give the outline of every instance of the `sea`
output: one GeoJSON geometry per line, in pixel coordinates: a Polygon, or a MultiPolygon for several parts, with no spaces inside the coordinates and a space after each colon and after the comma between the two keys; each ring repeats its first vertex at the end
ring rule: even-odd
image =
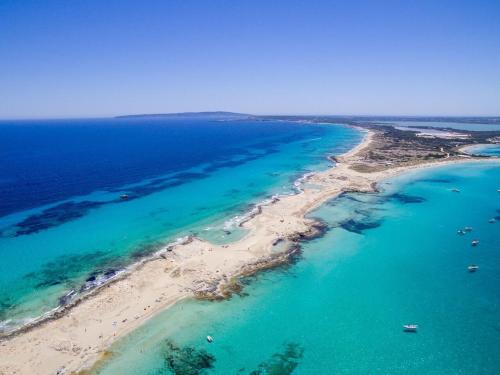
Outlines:
{"type": "Polygon", "coordinates": [[[238,221],[258,204],[277,194],[293,194],[297,192],[294,182],[304,174],[330,167],[332,163],[326,156],[345,152],[360,142],[363,135],[358,130],[340,125],[302,124],[288,122],[244,120],[223,121],[217,118],[179,117],[66,120],[0,121],[0,331],[7,332],[72,301],[79,296],[117,276],[131,264],[150,255],[164,246],[188,235],[194,235],[219,243],[235,240],[244,234],[238,226],[238,221]]]}
{"type": "Polygon", "coordinates": [[[480,145],[475,145],[464,148],[464,150],[463,151],[473,155],[480,156],[486,156],[490,157],[495,156],[500,156],[500,144],[478,144],[480,145]]]}
{"type": "Polygon", "coordinates": [[[491,163],[471,163],[412,172],[381,182],[379,194],[345,194],[327,203],[309,215],[327,224],[328,231],[319,238],[303,243],[301,256],[292,264],[245,279],[243,293],[221,302],[186,300],[163,312],[112,346],[106,359],[94,369],[94,374],[251,374],[495,374],[500,372],[500,181],[500,165],[491,163]],[[417,332],[404,332],[405,324],[418,324],[417,332]],[[469,272],[468,265],[479,265],[477,272],[469,272]],[[457,232],[467,227],[473,228],[463,234],[457,232]],[[470,244],[475,238],[480,241],[476,247],[470,244]],[[205,337],[209,335],[214,339],[210,344],[205,337]]]}
{"type": "Polygon", "coordinates": [[[500,124],[496,122],[497,123],[471,123],[448,121],[396,121],[392,122],[379,122],[385,124],[411,128],[416,127],[428,127],[437,128],[452,129],[474,131],[500,131],[500,124]]]}
{"type": "MultiPolygon", "coordinates": [[[[301,244],[301,252],[290,264],[243,279],[243,291],[222,302],[183,300],[113,344],[104,359],[92,370],[94,375],[227,374],[266,375],[305,374],[498,374],[500,365],[500,164],[485,161],[412,171],[379,183],[379,193],[363,194],[345,193],[308,214],[326,225],[325,234],[301,244]],[[404,332],[404,324],[418,324],[417,332],[404,332]],[[469,265],[478,265],[477,272],[468,272],[469,265]]],[[[326,156],[340,154],[360,143],[364,133],[346,126],[246,120],[218,121],[211,119],[160,119],[156,118],[2,122],[0,126],[0,215],[0,317],[5,331],[55,308],[120,273],[126,267],[171,242],[191,234],[219,243],[234,241],[244,234],[236,223],[256,206],[277,194],[297,194],[296,180],[305,174],[333,166],[326,156]]]]}

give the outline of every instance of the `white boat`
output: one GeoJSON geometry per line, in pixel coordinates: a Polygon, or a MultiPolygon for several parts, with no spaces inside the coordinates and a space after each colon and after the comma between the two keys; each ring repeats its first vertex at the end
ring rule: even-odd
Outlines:
{"type": "Polygon", "coordinates": [[[125,200],[126,200],[130,197],[126,194],[122,194],[121,196],[120,194],[120,199],[125,200]]]}
{"type": "Polygon", "coordinates": [[[416,332],[418,328],[418,325],[414,324],[406,324],[408,325],[403,325],[403,328],[405,332],[416,332]]]}
{"type": "Polygon", "coordinates": [[[477,271],[479,267],[476,265],[469,265],[468,268],[469,272],[475,272],[477,271]]]}
{"type": "Polygon", "coordinates": [[[463,230],[457,230],[457,234],[462,235],[464,235],[466,232],[463,230]]]}
{"type": "Polygon", "coordinates": [[[468,226],[466,226],[465,228],[464,226],[464,231],[467,232],[471,232],[473,228],[468,226]]]}
{"type": "Polygon", "coordinates": [[[495,223],[496,221],[496,219],[495,218],[491,218],[489,221],[489,223],[495,223]]]}
{"type": "Polygon", "coordinates": [[[208,335],[206,338],[207,342],[212,343],[213,341],[213,340],[212,336],[208,335]]]}
{"type": "Polygon", "coordinates": [[[451,189],[452,193],[453,192],[459,193],[460,191],[460,189],[456,188],[451,189]]]}
{"type": "Polygon", "coordinates": [[[471,243],[472,246],[477,246],[479,244],[479,240],[472,240],[471,243]]]}

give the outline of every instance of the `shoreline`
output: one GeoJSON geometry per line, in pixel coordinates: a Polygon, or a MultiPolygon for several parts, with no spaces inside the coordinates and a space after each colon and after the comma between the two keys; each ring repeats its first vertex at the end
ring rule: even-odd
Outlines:
{"type": "Polygon", "coordinates": [[[479,154],[474,153],[478,150],[493,148],[497,148],[500,147],[500,144],[485,143],[481,143],[479,144],[475,144],[463,146],[459,148],[459,151],[471,156],[477,157],[488,158],[493,157],[495,156],[479,154]]]}
{"type": "Polygon", "coordinates": [[[286,263],[300,248],[300,242],[319,234],[318,222],[304,216],[313,209],[345,192],[373,192],[380,181],[411,170],[468,162],[499,162],[498,158],[479,158],[453,159],[396,167],[370,173],[355,171],[349,167],[358,162],[355,155],[372,144],[374,132],[362,129],[366,134],[361,143],[341,156],[335,157],[336,165],[323,171],[305,175],[298,179],[315,185],[311,187],[301,186],[297,194],[276,197],[255,206],[247,219],[235,224],[248,230],[244,236],[235,242],[224,245],[217,245],[189,236],[183,242],[171,244],[147,258],[131,265],[130,269],[91,291],[72,305],[64,306],[63,310],[23,328],[0,341],[0,355],[6,359],[0,366],[0,374],[49,373],[68,374],[92,367],[106,351],[113,342],[136,328],[157,313],[166,309],[182,299],[191,297],[214,299],[227,298],[237,287],[237,279],[286,263]],[[277,242],[284,242],[284,249],[276,250],[277,242]]]}
{"type": "MultiPolygon", "coordinates": [[[[108,285],[127,277],[139,266],[144,263],[157,259],[162,254],[177,245],[183,244],[187,241],[191,241],[193,235],[187,235],[178,237],[165,244],[158,249],[134,261],[122,268],[116,269],[114,274],[92,287],[92,286],[83,289],[86,285],[82,285],[81,291],[71,290],[59,299],[63,299],[69,297],[64,304],[61,304],[45,312],[38,316],[25,319],[25,322],[15,325],[9,330],[0,330],[0,342],[7,340],[16,335],[21,334],[45,322],[52,320],[57,319],[86,299],[91,297],[100,290],[108,285]]],[[[293,181],[290,193],[279,193],[268,196],[257,202],[249,205],[247,210],[228,219],[223,224],[223,229],[228,230],[236,227],[241,228],[245,222],[260,214],[263,207],[274,204],[282,198],[302,193],[301,184],[305,183],[312,176],[322,171],[305,172],[293,181]]],[[[341,155],[347,155],[353,153],[361,146],[368,135],[369,131],[365,129],[349,125],[341,125],[344,126],[358,129],[360,132],[365,133],[361,142],[341,155]]],[[[327,155],[325,159],[336,163],[332,155],[327,155]]],[[[295,121],[285,120],[288,122],[297,122],[295,121]]],[[[325,122],[324,125],[332,125],[325,122]]]]}

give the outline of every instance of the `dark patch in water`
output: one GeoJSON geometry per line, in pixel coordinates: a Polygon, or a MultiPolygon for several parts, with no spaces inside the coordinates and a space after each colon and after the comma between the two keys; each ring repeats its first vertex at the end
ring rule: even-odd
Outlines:
{"type": "Polygon", "coordinates": [[[376,210],[374,208],[372,209],[355,209],[354,212],[355,213],[359,215],[365,216],[366,217],[370,215],[371,215],[372,211],[376,210]]]}
{"type": "Polygon", "coordinates": [[[161,247],[165,245],[165,244],[161,242],[157,242],[155,243],[150,243],[144,244],[140,246],[135,250],[131,253],[130,257],[135,260],[138,260],[143,258],[161,249],[161,247]]]}
{"type": "Polygon", "coordinates": [[[281,175],[281,173],[277,172],[268,172],[267,175],[271,177],[277,177],[281,175]]]}
{"type": "MultiPolygon", "coordinates": [[[[119,269],[110,267],[94,271],[87,279],[84,285],[79,290],[70,282],[82,274],[82,269],[91,269],[103,264],[109,263],[110,257],[104,252],[98,251],[89,254],[81,255],[62,256],[57,258],[53,261],[45,264],[39,271],[26,274],[23,278],[25,282],[22,288],[33,289],[41,289],[59,285],[69,286],[73,288],[72,290],[81,292],[90,288],[101,284],[110,278],[116,275],[119,269]]],[[[10,315],[9,311],[16,307],[18,300],[9,295],[13,290],[7,291],[0,291],[0,320],[4,320],[10,315]]],[[[77,292],[69,292],[59,298],[59,304],[64,305],[71,301],[77,292]]]]}
{"type": "Polygon", "coordinates": [[[299,345],[295,343],[288,343],[284,351],[273,354],[267,361],[261,363],[256,370],[251,371],[249,375],[289,375],[297,368],[303,356],[304,349],[299,345]]]}
{"type": "Polygon", "coordinates": [[[40,213],[28,217],[15,225],[14,236],[18,236],[30,234],[56,226],[60,225],[66,222],[82,217],[87,214],[89,210],[99,207],[105,203],[102,202],[85,201],[81,202],[66,202],[44,210],[40,213]]]}
{"type": "Polygon", "coordinates": [[[429,178],[427,179],[419,179],[418,182],[422,182],[439,183],[450,183],[454,181],[456,179],[448,178],[429,178]]]}
{"type": "Polygon", "coordinates": [[[278,150],[268,149],[265,152],[257,154],[247,154],[244,158],[237,160],[221,160],[213,162],[210,166],[206,167],[204,172],[181,172],[165,178],[156,178],[144,184],[130,187],[124,190],[117,188],[107,190],[112,193],[123,193],[127,195],[127,199],[122,199],[118,198],[107,201],[98,201],[66,202],[47,209],[38,214],[32,215],[13,226],[12,234],[5,233],[1,234],[5,236],[11,235],[16,236],[26,235],[51,228],[82,217],[86,215],[89,210],[108,204],[128,202],[154,193],[169,188],[171,188],[185,184],[189,182],[210,176],[208,172],[212,172],[221,168],[234,167],[238,166],[276,152],[278,150]]]}
{"type": "MultiPolygon", "coordinates": [[[[0,294],[0,321],[6,321],[12,318],[12,314],[11,311],[17,307],[18,303],[12,298],[6,295],[5,296],[3,292],[1,293],[0,294]]],[[[9,329],[8,325],[7,325],[3,327],[0,326],[0,333],[3,333],[4,331],[8,331],[9,329]]]]}
{"type": "Polygon", "coordinates": [[[200,172],[182,172],[174,175],[173,178],[185,181],[190,181],[199,179],[209,177],[209,174],[200,172]]]}
{"type": "Polygon", "coordinates": [[[421,203],[426,201],[427,200],[423,197],[419,196],[414,196],[406,194],[400,193],[395,193],[388,196],[387,195],[387,199],[391,200],[395,200],[399,202],[404,204],[415,203],[421,203]]]}
{"type": "Polygon", "coordinates": [[[221,160],[213,162],[203,170],[206,172],[213,172],[218,170],[222,168],[234,167],[245,164],[251,161],[257,160],[265,156],[278,152],[278,150],[269,148],[264,151],[264,152],[256,154],[247,153],[245,157],[240,159],[234,160],[221,160]]]}
{"type": "Polygon", "coordinates": [[[232,196],[236,194],[239,194],[241,191],[238,189],[231,189],[225,193],[224,192],[224,196],[232,196]]]}
{"type": "MultiPolygon", "coordinates": [[[[209,176],[209,174],[204,173],[182,172],[167,178],[157,178],[145,184],[129,188],[126,191],[127,199],[123,200],[118,197],[109,201],[98,201],[66,202],[47,209],[38,214],[32,215],[13,226],[13,236],[17,236],[26,235],[48,229],[85,216],[90,210],[108,204],[127,202],[139,198],[146,196],[164,189],[181,185],[196,179],[204,178],[209,176]]],[[[109,189],[110,192],[124,193],[122,189],[109,189]]],[[[3,236],[9,235],[6,231],[3,236]]]]}
{"type": "Polygon", "coordinates": [[[197,375],[205,373],[207,369],[213,368],[213,364],[215,361],[215,357],[202,349],[198,350],[192,347],[179,347],[170,340],[166,340],[164,344],[165,348],[165,365],[174,375],[197,375]]]}
{"type": "Polygon", "coordinates": [[[337,199],[333,199],[326,202],[324,205],[326,205],[330,207],[334,207],[338,206],[340,202],[338,198],[337,199]]]}
{"type": "Polygon", "coordinates": [[[348,219],[339,223],[338,226],[350,232],[361,234],[366,230],[373,229],[378,227],[382,224],[381,223],[380,221],[360,221],[352,219],[348,219]]]}
{"type": "Polygon", "coordinates": [[[82,268],[92,268],[100,264],[102,264],[110,257],[104,252],[99,251],[87,254],[81,254],[66,256],[62,256],[55,259],[55,260],[45,264],[39,271],[24,275],[24,279],[28,280],[32,283],[34,288],[44,288],[65,283],[71,280],[82,273],[82,268]]]}
{"type": "Polygon", "coordinates": [[[248,157],[248,158],[237,160],[221,161],[212,163],[211,165],[205,168],[205,171],[209,172],[213,172],[218,170],[222,168],[235,167],[244,164],[248,161],[251,160],[259,158],[257,157],[248,157]]]}
{"type": "MultiPolygon", "coordinates": [[[[157,191],[169,186],[173,184],[176,185],[186,183],[195,180],[208,177],[210,174],[199,172],[182,172],[174,174],[168,177],[162,177],[151,180],[147,183],[127,188],[127,193],[131,194],[149,191],[157,191]]],[[[123,189],[118,188],[107,190],[113,192],[122,192],[123,189]]]]}
{"type": "MultiPolygon", "coordinates": [[[[335,198],[329,202],[329,205],[334,206],[338,203],[342,202],[343,198],[344,199],[352,201],[363,204],[366,204],[367,202],[359,198],[358,199],[359,195],[351,194],[353,193],[343,192],[336,198],[335,198]]],[[[363,196],[373,195],[374,194],[368,193],[363,193],[362,197],[363,196]]]]}
{"type": "MultiPolygon", "coordinates": [[[[41,289],[63,284],[64,289],[70,288],[76,292],[68,293],[59,297],[59,305],[64,305],[71,301],[78,293],[82,293],[101,285],[107,282],[121,272],[128,262],[125,258],[116,259],[107,252],[101,251],[96,251],[89,254],[78,254],[61,256],[43,265],[39,271],[26,274],[22,277],[25,281],[23,288],[34,289],[41,289]],[[74,280],[84,276],[87,271],[88,275],[82,285],[76,285],[74,280]]],[[[8,311],[12,309],[17,305],[18,301],[10,295],[12,291],[0,291],[0,320],[4,320],[9,316],[8,311]]],[[[136,260],[144,257],[159,249],[163,244],[159,242],[145,244],[137,248],[129,257],[136,260]]]]}
{"type": "MultiPolygon", "coordinates": [[[[9,317],[8,311],[14,307],[16,305],[8,298],[4,298],[2,295],[2,298],[0,302],[0,320],[7,320],[9,317]]],[[[1,332],[2,332],[1,328],[0,331],[1,332]]]]}

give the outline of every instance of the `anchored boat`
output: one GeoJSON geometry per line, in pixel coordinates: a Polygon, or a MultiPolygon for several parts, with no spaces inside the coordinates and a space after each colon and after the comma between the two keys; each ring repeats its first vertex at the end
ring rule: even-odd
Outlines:
{"type": "Polygon", "coordinates": [[[413,324],[406,324],[408,325],[403,325],[403,330],[406,332],[417,332],[418,326],[419,325],[413,324]]]}
{"type": "Polygon", "coordinates": [[[477,271],[479,267],[476,265],[469,265],[468,268],[469,272],[471,272],[472,273],[477,271]]]}

